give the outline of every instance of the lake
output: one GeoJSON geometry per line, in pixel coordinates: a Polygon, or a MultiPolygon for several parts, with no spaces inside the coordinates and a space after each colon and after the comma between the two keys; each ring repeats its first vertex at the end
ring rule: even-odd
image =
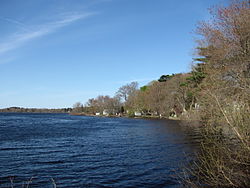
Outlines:
{"type": "Polygon", "coordinates": [[[177,176],[184,164],[193,159],[199,139],[195,130],[183,125],[178,121],[168,120],[152,120],[120,118],[112,118],[77,116],[72,116],[68,114],[52,114],[0,113],[0,187],[11,187],[11,180],[14,187],[22,187],[22,185],[39,188],[53,187],[53,181],[59,188],[86,187],[175,187],[180,187],[177,176]]]}

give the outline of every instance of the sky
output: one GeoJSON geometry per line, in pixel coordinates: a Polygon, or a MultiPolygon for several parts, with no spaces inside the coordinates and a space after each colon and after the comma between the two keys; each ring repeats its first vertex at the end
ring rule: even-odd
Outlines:
{"type": "Polygon", "coordinates": [[[86,103],[89,98],[93,98],[99,95],[108,95],[113,96],[119,87],[136,80],[141,87],[164,74],[181,73],[189,71],[193,60],[196,36],[194,32],[198,22],[210,19],[208,8],[212,6],[226,4],[230,0],[108,0],[27,0],[23,1],[17,0],[0,0],[0,108],[15,106],[34,108],[58,108],[71,107],[76,102],[86,103]]]}

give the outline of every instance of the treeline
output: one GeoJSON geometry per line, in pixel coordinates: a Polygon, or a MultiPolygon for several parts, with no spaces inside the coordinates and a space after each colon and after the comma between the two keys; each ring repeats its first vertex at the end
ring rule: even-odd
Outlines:
{"type": "Polygon", "coordinates": [[[72,110],[72,108],[62,108],[56,109],[40,108],[28,108],[14,107],[10,107],[8,108],[0,109],[0,112],[19,113],[70,113],[72,110]]]}
{"type": "Polygon", "coordinates": [[[89,99],[85,105],[79,102],[73,105],[73,112],[82,112],[87,114],[114,115],[118,115],[139,116],[144,115],[149,116],[172,117],[187,117],[190,115],[186,112],[193,111],[197,111],[199,108],[199,104],[197,103],[197,99],[196,94],[198,86],[205,77],[205,73],[203,69],[204,65],[200,63],[194,65],[193,70],[189,73],[182,74],[162,75],[157,81],[153,81],[147,85],[139,88],[137,82],[133,82],[123,86],[119,88],[114,97],[106,96],[101,95],[95,98],[89,99]]]}
{"type": "MultiPolygon", "coordinates": [[[[163,116],[167,117],[171,116],[189,119],[196,119],[200,120],[203,126],[202,133],[204,140],[201,145],[201,151],[197,156],[197,161],[188,168],[184,176],[185,186],[190,187],[250,187],[250,1],[246,0],[236,0],[226,7],[217,7],[211,10],[211,19],[208,21],[200,22],[197,28],[197,34],[198,34],[195,63],[191,72],[184,74],[165,75],[161,76],[159,80],[152,82],[145,86],[138,88],[138,84],[134,82],[121,87],[114,97],[102,96],[89,100],[84,106],[80,104],[82,111],[88,113],[101,113],[106,112],[114,114],[120,113],[131,114],[131,115],[140,114],[163,116]],[[191,172],[193,178],[188,178],[191,172]]],[[[73,110],[79,109],[76,105],[73,110]]]]}

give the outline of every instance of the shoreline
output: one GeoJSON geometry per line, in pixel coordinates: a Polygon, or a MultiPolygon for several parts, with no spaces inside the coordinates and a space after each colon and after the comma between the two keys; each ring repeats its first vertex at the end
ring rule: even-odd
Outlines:
{"type": "Polygon", "coordinates": [[[182,120],[179,118],[169,118],[165,117],[153,116],[141,115],[143,116],[134,116],[120,115],[122,116],[116,115],[96,115],[92,114],[80,113],[69,113],[70,115],[77,116],[82,116],[97,117],[105,117],[109,118],[110,117],[121,118],[142,119],[162,119],[177,120],[182,120]]]}
{"type": "Polygon", "coordinates": [[[177,118],[171,117],[167,118],[169,117],[150,116],[137,116],[133,117],[124,115],[122,116],[111,115],[107,116],[101,115],[88,114],[82,113],[69,113],[69,115],[76,116],[82,116],[93,117],[110,118],[120,118],[137,119],[154,120],[160,120],[165,121],[163,120],[177,121],[181,123],[183,123],[183,125],[190,127],[202,127],[202,122],[198,120],[186,119],[177,118]]]}

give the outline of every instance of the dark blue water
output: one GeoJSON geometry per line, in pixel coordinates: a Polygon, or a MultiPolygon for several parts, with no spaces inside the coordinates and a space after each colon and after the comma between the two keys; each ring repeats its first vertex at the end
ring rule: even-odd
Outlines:
{"type": "Polygon", "coordinates": [[[137,187],[180,187],[176,176],[181,170],[183,164],[192,159],[192,155],[195,149],[195,145],[197,138],[194,132],[175,121],[146,120],[138,119],[116,118],[101,118],[95,117],[73,116],[66,114],[18,114],[2,113],[0,116],[0,187],[11,187],[11,180],[14,187],[37,187],[41,188],[54,187],[53,180],[58,187],[137,187]]]}

